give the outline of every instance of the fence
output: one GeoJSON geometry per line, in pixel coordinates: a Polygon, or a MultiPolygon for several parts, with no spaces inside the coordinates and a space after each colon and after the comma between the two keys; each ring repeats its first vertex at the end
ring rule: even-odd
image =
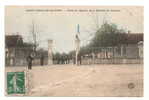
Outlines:
{"type": "MultiPolygon", "coordinates": [[[[79,60],[81,60],[82,61],[78,61],[82,64],[128,64],[143,63],[143,46],[131,45],[126,45],[128,46],[111,47],[96,47],[90,48],[81,54],[78,56],[81,56],[79,60]]],[[[9,54],[6,53],[5,59],[6,63],[6,66],[22,66],[27,65],[26,57],[28,56],[31,51],[28,50],[28,48],[16,48],[18,49],[13,49],[9,50],[9,54]]],[[[74,63],[75,59],[74,58],[70,58],[66,61],[61,61],[64,59],[59,60],[62,62],[59,63],[55,60],[53,60],[53,64],[66,64],[74,63]],[[63,62],[65,63],[62,63],[63,62]]],[[[40,65],[41,62],[40,55],[39,53],[37,58],[36,56],[33,61],[33,65],[40,65]]],[[[46,65],[47,65],[48,61],[48,56],[49,55],[45,54],[43,64],[46,65]]]]}
{"type": "Polygon", "coordinates": [[[139,51],[144,49],[141,48],[141,50],[138,46],[132,45],[134,46],[130,45],[132,46],[128,46],[112,47],[98,47],[90,48],[89,53],[85,54],[84,53],[81,57],[81,64],[132,64],[143,63],[143,58],[143,52],[142,52],[139,51]],[[141,55],[140,53],[141,53],[142,53],[141,55]]]}

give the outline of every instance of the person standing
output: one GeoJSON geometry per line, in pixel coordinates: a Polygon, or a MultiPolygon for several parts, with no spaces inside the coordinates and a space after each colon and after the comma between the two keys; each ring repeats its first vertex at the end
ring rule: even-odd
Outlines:
{"type": "Polygon", "coordinates": [[[33,59],[31,55],[30,54],[27,58],[28,69],[31,70],[32,68],[32,61],[33,59]]]}
{"type": "Polygon", "coordinates": [[[44,64],[44,55],[41,55],[40,62],[41,66],[45,65],[44,64]]]}
{"type": "Polygon", "coordinates": [[[78,57],[77,61],[78,59],[78,65],[81,65],[81,54],[79,52],[78,57]]]}

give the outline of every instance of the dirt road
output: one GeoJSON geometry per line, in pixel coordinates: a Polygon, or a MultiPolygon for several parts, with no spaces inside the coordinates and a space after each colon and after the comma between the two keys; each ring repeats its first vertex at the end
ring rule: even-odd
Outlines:
{"type": "MultiPolygon", "coordinates": [[[[30,91],[28,95],[31,96],[143,96],[143,65],[136,64],[124,65],[114,65],[111,64],[107,65],[83,65],[79,66],[71,65],[57,65],[38,67],[33,67],[33,68],[29,73],[30,79],[29,84],[30,82],[30,91]]],[[[8,67],[7,66],[6,71],[14,71],[14,68],[17,72],[18,71],[26,68],[22,67],[8,67]]]]}

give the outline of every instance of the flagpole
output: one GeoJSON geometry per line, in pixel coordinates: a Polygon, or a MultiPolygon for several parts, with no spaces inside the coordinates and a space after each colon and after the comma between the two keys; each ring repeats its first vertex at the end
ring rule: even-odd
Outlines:
{"type": "Polygon", "coordinates": [[[79,38],[80,28],[78,23],[77,29],[77,33],[75,38],[76,46],[76,54],[75,58],[76,62],[75,60],[76,63],[74,64],[78,65],[78,56],[80,45],[80,39],[79,38]]]}

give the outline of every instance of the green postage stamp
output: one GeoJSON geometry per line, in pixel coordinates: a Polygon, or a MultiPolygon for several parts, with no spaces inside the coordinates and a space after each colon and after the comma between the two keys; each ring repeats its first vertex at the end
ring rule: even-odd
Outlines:
{"type": "Polygon", "coordinates": [[[25,76],[24,72],[7,72],[7,93],[10,94],[25,94],[25,76]]]}

